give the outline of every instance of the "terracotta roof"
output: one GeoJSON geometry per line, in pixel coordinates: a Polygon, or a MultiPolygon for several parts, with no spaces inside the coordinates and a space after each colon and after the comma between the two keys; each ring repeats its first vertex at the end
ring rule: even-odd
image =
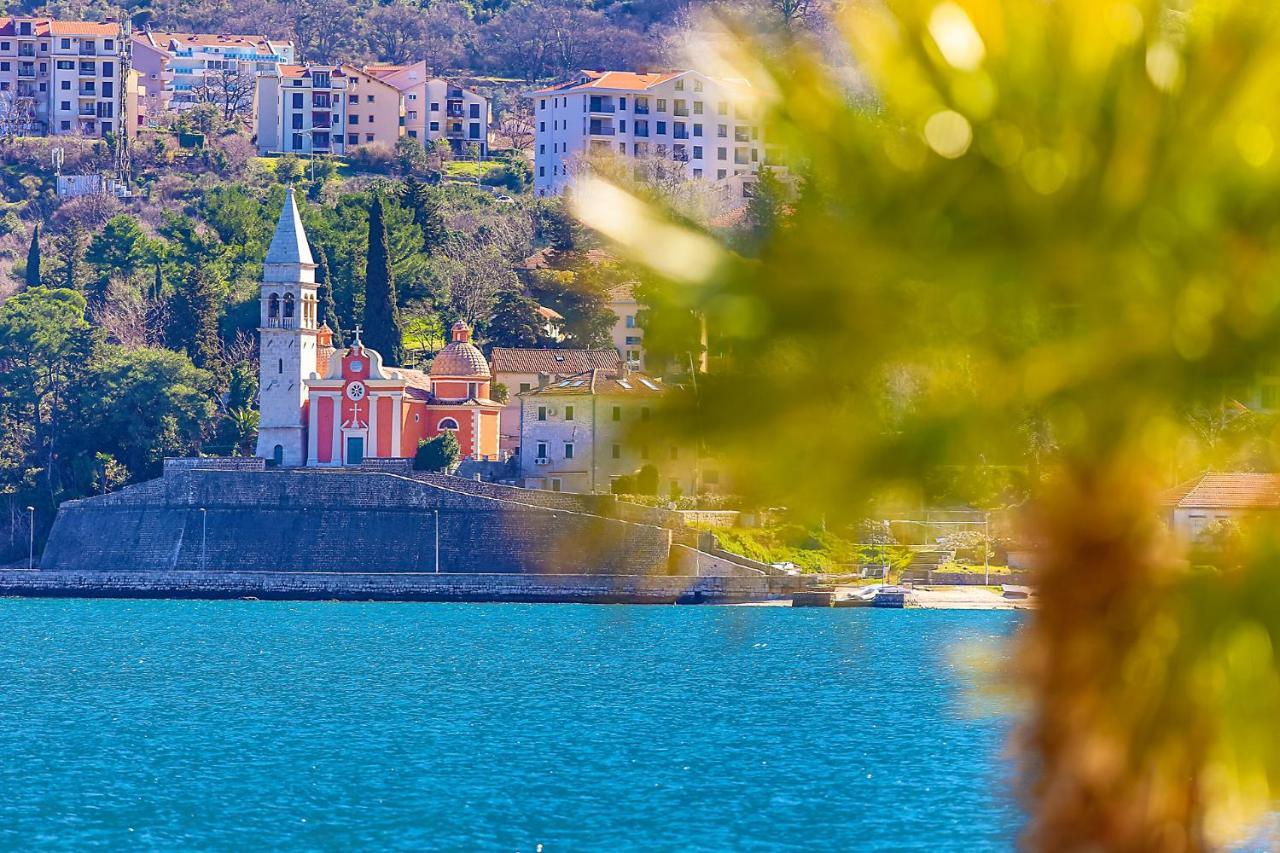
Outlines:
{"type": "Polygon", "coordinates": [[[527,270],[554,269],[567,269],[582,258],[593,264],[613,264],[618,262],[617,257],[602,249],[590,249],[583,252],[577,251],[564,251],[550,247],[544,247],[526,258],[521,263],[520,268],[527,270]]]}
{"type": "Polygon", "coordinates": [[[1174,508],[1237,509],[1253,509],[1280,508],[1280,474],[1233,472],[1209,472],[1180,484],[1163,492],[1160,501],[1161,506],[1174,508]]]}
{"type": "Polygon", "coordinates": [[[545,320],[551,321],[564,319],[563,315],[551,308],[540,305],[539,304],[536,309],[537,313],[545,320]]]}
{"type": "MultiPolygon", "coordinates": [[[[165,47],[171,42],[176,42],[182,45],[222,47],[220,46],[264,48],[270,51],[273,45],[272,41],[264,35],[240,34],[217,34],[150,31],[152,32],[135,33],[132,38],[136,41],[149,41],[157,46],[165,47]]],[[[281,41],[282,45],[288,41],[281,41]]]]}
{"type": "Polygon", "coordinates": [[[683,71],[649,72],[607,71],[597,71],[583,70],[579,78],[538,90],[533,94],[561,93],[582,89],[601,89],[642,90],[676,78],[687,72],[683,71]]]}
{"type": "Polygon", "coordinates": [[[557,381],[519,394],[518,396],[581,396],[601,395],[635,397],[655,397],[663,395],[670,389],[659,380],[637,371],[626,372],[594,369],[568,376],[557,381]]]}
{"type": "MultiPolygon", "coordinates": [[[[98,22],[64,21],[45,18],[25,18],[21,20],[29,20],[32,24],[32,36],[64,35],[69,36],[89,35],[94,36],[114,36],[119,33],[120,25],[114,22],[98,22]]],[[[0,34],[11,36],[17,35],[16,19],[12,17],[0,17],[0,34]]]]}
{"type": "Polygon", "coordinates": [[[617,372],[622,369],[622,359],[617,350],[510,348],[494,347],[491,353],[492,367],[494,374],[509,373],[567,376],[598,368],[617,372]]]}
{"type": "Polygon", "coordinates": [[[635,302],[634,286],[631,282],[608,289],[607,294],[608,302],[635,302]]]}
{"type": "Polygon", "coordinates": [[[51,20],[50,25],[51,34],[67,36],[86,35],[111,37],[119,34],[120,24],[113,22],[83,22],[51,20]]]}

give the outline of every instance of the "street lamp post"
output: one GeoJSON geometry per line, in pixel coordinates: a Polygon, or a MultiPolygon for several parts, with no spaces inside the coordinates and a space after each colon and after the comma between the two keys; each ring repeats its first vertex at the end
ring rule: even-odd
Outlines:
{"type": "Polygon", "coordinates": [[[207,509],[201,506],[200,510],[202,514],[202,532],[201,555],[201,572],[206,571],[207,565],[207,509]]]}
{"type": "Polygon", "coordinates": [[[28,506],[27,509],[29,516],[29,570],[34,570],[34,514],[35,510],[34,506],[28,506]]]}
{"type": "Polygon", "coordinates": [[[439,510],[433,510],[434,528],[434,544],[435,566],[435,572],[437,575],[440,571],[440,551],[439,528],[439,510]]]}

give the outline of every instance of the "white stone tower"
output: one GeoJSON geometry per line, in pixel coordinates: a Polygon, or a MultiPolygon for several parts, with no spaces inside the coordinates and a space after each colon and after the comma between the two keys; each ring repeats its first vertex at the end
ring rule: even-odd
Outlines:
{"type": "Polygon", "coordinates": [[[294,190],[290,187],[265,259],[260,301],[260,418],[257,455],[285,466],[305,465],[307,444],[303,411],[306,400],[305,380],[315,374],[317,362],[317,301],[314,263],[294,197],[294,190]]]}

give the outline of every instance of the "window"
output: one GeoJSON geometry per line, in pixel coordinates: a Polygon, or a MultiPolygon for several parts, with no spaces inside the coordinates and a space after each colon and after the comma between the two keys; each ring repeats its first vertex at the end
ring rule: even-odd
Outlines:
{"type": "Polygon", "coordinates": [[[292,136],[292,146],[293,150],[303,150],[303,135],[299,133],[294,133],[292,136]]]}
{"type": "Polygon", "coordinates": [[[566,442],[564,445],[564,459],[569,460],[574,458],[574,447],[573,443],[566,442]]]}
{"type": "Polygon", "coordinates": [[[542,442],[538,442],[536,451],[538,459],[547,459],[547,446],[546,442],[542,442]]]}
{"type": "Polygon", "coordinates": [[[693,146],[693,159],[699,159],[699,160],[703,158],[703,150],[702,146],[693,146]]]}
{"type": "Polygon", "coordinates": [[[703,126],[699,123],[695,123],[693,126],[693,137],[703,137],[703,126]]]}
{"type": "Polygon", "coordinates": [[[546,421],[547,417],[547,410],[545,406],[538,406],[538,415],[537,419],[540,421],[546,421]]]}
{"type": "Polygon", "coordinates": [[[666,99],[656,99],[656,108],[658,112],[666,112],[667,108],[667,103],[666,99]]]}
{"type": "Polygon", "coordinates": [[[295,109],[302,109],[304,105],[303,93],[292,93],[292,107],[295,109]]]}
{"type": "Polygon", "coordinates": [[[458,424],[456,420],[452,418],[444,418],[439,423],[438,427],[440,430],[451,431],[458,431],[458,424]]]}
{"type": "Polygon", "coordinates": [[[281,357],[278,361],[278,374],[283,374],[283,360],[281,357]]]}
{"type": "Polygon", "coordinates": [[[114,62],[104,62],[102,65],[102,77],[112,77],[114,74],[114,62]]]}
{"type": "MultiPolygon", "coordinates": [[[[358,115],[349,115],[348,120],[349,124],[353,125],[358,124],[358,115]]],[[[301,116],[296,116],[295,118],[301,119],[301,116]]]]}
{"type": "Polygon", "coordinates": [[[562,483],[561,479],[557,478],[553,478],[551,481],[551,490],[554,492],[560,492],[562,489],[562,483]]]}
{"type": "Polygon", "coordinates": [[[433,132],[438,132],[440,128],[438,121],[431,121],[430,124],[430,130],[433,132]]]}
{"type": "Polygon", "coordinates": [[[480,118],[480,105],[477,103],[473,103],[469,105],[469,118],[480,118]]]}
{"type": "Polygon", "coordinates": [[[519,388],[519,392],[523,393],[531,390],[531,384],[526,382],[524,383],[520,383],[519,388]]]}
{"type": "Polygon", "coordinates": [[[635,315],[627,315],[625,319],[625,324],[626,328],[636,328],[635,315]]]}
{"type": "Polygon", "coordinates": [[[693,113],[696,115],[702,115],[704,111],[704,106],[702,101],[693,101],[693,113]]]}
{"type": "Polygon", "coordinates": [[[574,420],[574,406],[565,406],[565,413],[564,417],[566,421],[570,421],[574,420]]]}
{"type": "Polygon", "coordinates": [[[541,166],[539,168],[539,177],[545,177],[545,167],[541,166]]]}
{"type": "Polygon", "coordinates": [[[722,161],[727,159],[727,148],[723,147],[717,147],[717,159],[722,161]]]}
{"type": "Polygon", "coordinates": [[[539,132],[545,132],[546,128],[545,127],[545,121],[540,121],[539,124],[539,132]]]}
{"type": "Polygon", "coordinates": [[[727,125],[723,124],[719,124],[717,127],[717,138],[727,138],[727,125]]]}
{"type": "Polygon", "coordinates": [[[357,145],[359,141],[359,135],[355,133],[350,133],[352,134],[348,134],[348,144],[353,145],[357,145]]]}
{"type": "Polygon", "coordinates": [[[684,79],[679,79],[675,81],[674,87],[676,91],[684,91],[684,79]]]}
{"type": "Polygon", "coordinates": [[[621,406],[613,406],[612,409],[611,416],[613,421],[621,421],[621,406]]]}
{"type": "Polygon", "coordinates": [[[725,169],[717,169],[717,179],[724,179],[727,173],[725,169]]]}
{"type": "Polygon", "coordinates": [[[613,444],[611,450],[611,457],[616,460],[621,458],[621,446],[617,444],[613,444]]]}
{"type": "Polygon", "coordinates": [[[703,178],[703,170],[700,168],[693,168],[693,178],[703,178]]]}
{"type": "Polygon", "coordinates": [[[60,104],[60,109],[64,111],[68,111],[71,109],[71,105],[69,101],[62,101],[60,104]]]}
{"type": "Polygon", "coordinates": [[[440,108],[438,102],[431,102],[430,106],[430,110],[438,112],[440,108]]]}
{"type": "MultiPolygon", "coordinates": [[[[545,109],[546,107],[545,99],[540,99],[539,104],[539,109],[545,109]]],[[[435,108],[433,104],[433,109],[435,108]]]]}

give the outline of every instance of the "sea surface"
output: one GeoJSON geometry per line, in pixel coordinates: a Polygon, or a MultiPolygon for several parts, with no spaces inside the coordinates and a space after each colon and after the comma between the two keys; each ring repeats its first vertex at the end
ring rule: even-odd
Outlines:
{"type": "Polygon", "coordinates": [[[39,600],[0,600],[0,849],[216,850],[385,848],[421,850],[590,851],[727,850],[983,851],[1012,849],[1022,820],[1012,795],[1004,743],[1011,719],[973,686],[978,677],[956,654],[979,643],[998,656],[1020,617],[1012,613],[715,607],[39,600]]]}

